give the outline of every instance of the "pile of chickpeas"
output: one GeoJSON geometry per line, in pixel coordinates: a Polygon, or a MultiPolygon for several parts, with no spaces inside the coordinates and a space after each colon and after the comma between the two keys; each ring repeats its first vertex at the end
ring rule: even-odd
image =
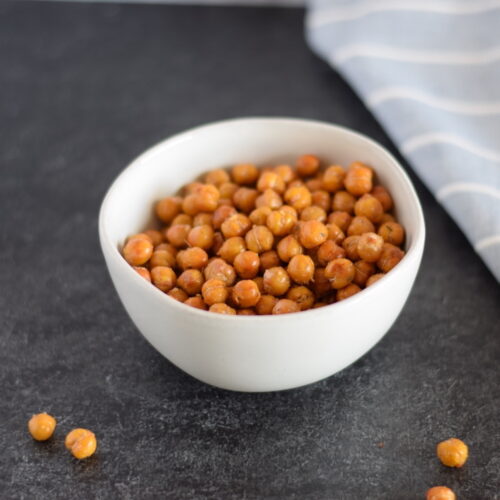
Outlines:
{"type": "Polygon", "coordinates": [[[298,158],[295,167],[284,165],[259,168],[252,164],[237,164],[227,171],[223,169],[208,171],[200,182],[193,182],[184,187],[180,195],[162,199],[156,203],[155,212],[163,228],[148,230],[129,237],[123,248],[123,257],[144,278],[174,299],[196,308],[223,314],[256,315],[292,313],[323,306],[351,297],[384,276],[403,259],[404,228],[394,219],[392,197],[386,188],[375,182],[373,168],[358,162],[353,163],[346,169],[340,165],[322,166],[318,156],[307,154],[298,158]]]}

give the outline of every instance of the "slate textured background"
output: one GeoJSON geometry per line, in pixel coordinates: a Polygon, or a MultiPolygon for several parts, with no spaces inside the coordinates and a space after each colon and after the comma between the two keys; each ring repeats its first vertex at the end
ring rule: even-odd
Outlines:
{"type": "Polygon", "coordinates": [[[0,499],[138,499],[385,499],[421,499],[431,485],[446,484],[456,489],[460,499],[499,499],[500,289],[452,221],[416,179],[428,225],[428,240],[421,271],[405,310],[384,340],[360,361],[336,376],[302,389],[270,394],[240,394],[213,389],[183,374],[153,350],[135,330],[118,301],[106,271],[97,240],[97,212],[105,190],[122,168],[145,148],[171,134],[203,122],[243,115],[288,115],[333,121],[359,130],[392,148],[386,136],[344,82],[309,52],[301,37],[303,10],[5,2],[0,4],[0,347],[0,499]],[[86,426],[96,431],[100,448],[94,457],[78,464],[63,449],[64,433],[74,426],[86,426]],[[447,470],[435,460],[435,442],[456,434],[471,446],[471,459],[462,470],[447,470]],[[43,445],[32,441],[24,427],[32,412],[51,411],[60,421],[55,439],[43,445]]]}

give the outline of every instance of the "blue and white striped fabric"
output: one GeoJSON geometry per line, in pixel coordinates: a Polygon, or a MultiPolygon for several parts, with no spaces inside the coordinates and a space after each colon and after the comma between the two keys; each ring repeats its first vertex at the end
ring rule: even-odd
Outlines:
{"type": "Polygon", "coordinates": [[[306,33],[311,46],[347,79],[382,124],[416,171],[457,222],[496,277],[500,282],[500,0],[312,0],[306,21],[306,33]]]}

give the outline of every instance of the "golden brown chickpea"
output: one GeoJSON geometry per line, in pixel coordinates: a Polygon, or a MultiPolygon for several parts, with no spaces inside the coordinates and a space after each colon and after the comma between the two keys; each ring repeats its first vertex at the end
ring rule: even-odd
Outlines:
{"type": "Polygon", "coordinates": [[[355,275],[355,269],[354,264],[349,260],[344,258],[340,258],[329,262],[325,269],[325,277],[329,280],[331,288],[338,289],[343,288],[351,283],[355,275]]]}
{"type": "Polygon", "coordinates": [[[177,255],[177,250],[172,244],[168,243],[162,243],[157,246],[154,249],[155,253],[157,251],[161,251],[165,250],[172,254],[175,258],[176,253],[177,255]]]}
{"type": "Polygon", "coordinates": [[[312,280],[314,275],[315,266],[313,261],[311,257],[306,255],[295,255],[290,261],[287,267],[287,271],[291,279],[295,282],[299,284],[306,284],[312,280]]]}
{"type": "Polygon", "coordinates": [[[219,186],[230,181],[230,176],[225,170],[221,169],[214,169],[206,174],[204,180],[206,184],[212,184],[218,187],[219,186]]]}
{"type": "Polygon", "coordinates": [[[247,308],[255,306],[258,302],[261,296],[261,294],[257,285],[253,280],[241,280],[235,284],[232,290],[232,298],[239,308],[247,308]]]}
{"type": "Polygon", "coordinates": [[[356,236],[349,236],[342,242],[342,246],[346,252],[346,257],[353,261],[356,261],[360,259],[357,248],[360,236],[354,235],[356,236]]]}
{"type": "Polygon", "coordinates": [[[249,218],[245,215],[240,213],[236,213],[224,221],[221,226],[221,230],[223,234],[226,238],[237,236],[244,236],[249,229],[251,228],[252,224],[249,218]]]}
{"type": "Polygon", "coordinates": [[[296,186],[290,187],[285,191],[284,198],[288,205],[292,206],[296,210],[299,212],[312,204],[312,197],[310,191],[304,186],[296,186]]]}
{"type": "Polygon", "coordinates": [[[202,212],[200,213],[199,213],[193,217],[193,224],[192,222],[193,227],[203,226],[204,225],[208,225],[212,228],[213,214],[209,213],[202,212]]]}
{"type": "Polygon", "coordinates": [[[331,200],[330,196],[328,192],[322,189],[311,192],[312,205],[321,207],[325,212],[325,213],[329,211],[331,206],[331,200]]]}
{"type": "Polygon", "coordinates": [[[197,213],[201,211],[198,206],[197,197],[198,196],[194,193],[187,195],[182,201],[182,211],[190,216],[196,215],[197,213]]]}
{"type": "Polygon", "coordinates": [[[186,196],[192,194],[193,194],[203,185],[201,182],[195,181],[196,182],[192,182],[184,186],[183,190],[186,196]]]}
{"type": "Polygon", "coordinates": [[[366,285],[367,281],[375,272],[375,268],[374,264],[366,261],[361,260],[354,263],[355,271],[355,275],[352,282],[361,287],[366,285]]]}
{"type": "Polygon", "coordinates": [[[203,300],[198,294],[197,296],[191,297],[184,301],[184,305],[185,304],[189,306],[203,310],[207,310],[207,306],[203,300]]]}
{"type": "Polygon", "coordinates": [[[375,232],[375,227],[370,220],[363,216],[355,216],[352,221],[348,228],[347,233],[349,236],[360,235],[367,232],[375,232]]]}
{"type": "Polygon", "coordinates": [[[224,303],[217,303],[210,306],[209,311],[209,312],[228,315],[235,315],[237,314],[235,309],[224,303]]]}
{"type": "Polygon", "coordinates": [[[306,221],[313,220],[317,220],[324,223],[326,220],[326,213],[321,207],[312,205],[307,207],[301,212],[300,216],[300,220],[306,221]]]}
{"type": "Polygon", "coordinates": [[[328,236],[328,231],[325,225],[317,220],[304,221],[300,226],[299,233],[299,241],[305,248],[309,249],[320,245],[326,241],[328,236]]]}
{"type": "Polygon", "coordinates": [[[163,222],[168,224],[178,215],[181,209],[182,203],[182,199],[179,197],[167,197],[157,202],[155,209],[156,214],[159,219],[163,222]]]}
{"type": "Polygon", "coordinates": [[[190,246],[197,247],[207,250],[211,248],[213,244],[214,237],[214,233],[213,229],[211,225],[206,224],[204,225],[200,225],[192,228],[188,234],[187,238],[187,242],[190,246]]]}
{"type": "Polygon", "coordinates": [[[385,223],[386,222],[396,222],[394,216],[388,213],[384,213],[382,216],[380,223],[381,224],[385,223]]]}
{"type": "Polygon", "coordinates": [[[212,254],[213,254],[217,255],[225,240],[221,232],[217,232],[215,233],[214,234],[214,240],[211,249],[212,254]]]}
{"type": "Polygon", "coordinates": [[[177,263],[176,256],[177,253],[173,254],[169,251],[165,250],[155,250],[152,255],[149,264],[150,269],[159,266],[175,267],[177,263]]]}
{"type": "Polygon", "coordinates": [[[373,187],[371,194],[376,198],[377,198],[382,205],[384,211],[386,212],[391,210],[393,206],[393,201],[391,196],[387,189],[380,185],[378,185],[373,187]]]}
{"type": "Polygon", "coordinates": [[[342,211],[335,211],[330,213],[327,219],[328,223],[336,224],[345,234],[352,220],[352,216],[348,212],[342,211]]]}
{"type": "Polygon", "coordinates": [[[354,211],[356,216],[364,216],[372,222],[377,223],[381,221],[384,212],[381,204],[378,199],[373,196],[369,194],[365,194],[355,202],[354,211]]]}
{"type": "Polygon", "coordinates": [[[303,311],[312,308],[315,301],[315,297],[313,292],[308,288],[304,286],[296,286],[289,289],[287,293],[286,298],[293,301],[299,305],[301,311],[303,311]]]}
{"type": "Polygon", "coordinates": [[[337,290],[336,295],[336,301],[341,301],[346,299],[352,296],[361,291],[361,288],[357,285],[353,283],[352,283],[350,284],[349,284],[343,288],[337,290]]]}
{"type": "Polygon", "coordinates": [[[137,233],[130,236],[126,239],[126,242],[136,239],[144,239],[151,242],[154,246],[152,238],[145,232],[140,232],[142,233],[137,233]]]}
{"type": "Polygon", "coordinates": [[[280,266],[280,258],[275,250],[270,250],[260,254],[260,271],[263,272],[267,269],[274,267],[280,266]]]}
{"type": "Polygon", "coordinates": [[[177,287],[174,287],[173,289],[168,292],[168,295],[174,299],[180,302],[185,302],[189,297],[183,290],[177,287]]]}
{"type": "Polygon", "coordinates": [[[379,273],[371,275],[366,282],[366,287],[370,286],[374,283],[386,275],[383,273],[379,273]]]}
{"type": "Polygon", "coordinates": [[[281,177],[284,181],[287,184],[297,177],[294,171],[290,165],[277,165],[274,169],[273,171],[281,177]]]}
{"type": "Polygon", "coordinates": [[[237,310],[237,315],[255,315],[256,313],[254,309],[250,308],[245,308],[247,309],[241,309],[237,310]]]}
{"type": "Polygon", "coordinates": [[[234,193],[233,198],[233,202],[235,207],[246,214],[248,214],[256,208],[256,201],[259,194],[257,190],[251,188],[245,187],[241,187],[234,193]]]}
{"type": "Polygon", "coordinates": [[[323,185],[325,190],[332,193],[340,190],[343,188],[343,184],[346,173],[343,167],[338,165],[333,165],[328,167],[325,171],[323,175],[323,185]]]}
{"type": "Polygon", "coordinates": [[[259,171],[255,165],[251,164],[239,164],[234,166],[231,170],[231,175],[233,180],[236,184],[243,185],[249,185],[254,184],[257,180],[259,176],[259,171]]]}
{"type": "Polygon", "coordinates": [[[313,281],[313,285],[312,287],[314,292],[317,297],[323,297],[331,291],[331,287],[329,279],[325,276],[325,268],[316,268],[314,275],[313,281]]]}
{"type": "Polygon", "coordinates": [[[320,162],[318,157],[314,155],[310,154],[306,154],[301,156],[297,160],[297,165],[296,163],[297,171],[298,175],[302,177],[309,177],[315,175],[319,170],[320,166],[320,162]]]}
{"type": "Polygon", "coordinates": [[[340,227],[334,223],[328,223],[326,225],[328,232],[328,238],[329,240],[333,240],[335,243],[340,244],[344,241],[345,237],[344,233],[340,227]]]}
{"type": "Polygon", "coordinates": [[[404,240],[404,230],[402,226],[396,222],[389,221],[384,223],[379,226],[378,233],[383,239],[385,242],[390,243],[396,246],[400,246],[404,240]]]}
{"type": "Polygon", "coordinates": [[[265,226],[255,226],[250,230],[249,230],[245,236],[246,245],[248,249],[259,254],[267,251],[273,248],[274,241],[274,237],[271,231],[265,226]]]}
{"type": "Polygon", "coordinates": [[[450,438],[450,439],[440,442],[437,446],[436,452],[438,457],[442,464],[446,466],[459,468],[463,466],[467,460],[468,456],[468,447],[464,442],[456,438],[450,438]]]}
{"type": "Polygon", "coordinates": [[[262,276],[258,276],[254,278],[253,279],[253,280],[257,285],[261,293],[264,293],[263,278],[262,276]]]}
{"type": "Polygon", "coordinates": [[[155,229],[145,230],[144,234],[148,236],[154,247],[155,247],[162,243],[164,239],[163,233],[155,229]]]}
{"type": "MultiPolygon", "coordinates": [[[[175,225],[188,225],[192,226],[193,219],[190,215],[183,213],[182,213],[178,215],[172,220],[171,227],[175,225]]],[[[164,233],[166,238],[166,231],[169,231],[167,227],[164,233]]]]}
{"type": "Polygon", "coordinates": [[[213,228],[217,230],[220,229],[223,222],[233,215],[237,213],[236,209],[232,206],[225,205],[221,205],[215,210],[213,214],[212,221],[213,228]]]}
{"type": "Polygon", "coordinates": [[[301,310],[299,304],[289,299],[280,299],[275,305],[272,310],[272,314],[285,314],[298,312],[301,310]]]}
{"type": "Polygon", "coordinates": [[[277,236],[283,236],[290,233],[294,227],[297,221],[297,216],[288,210],[281,207],[280,209],[270,213],[267,218],[266,223],[267,226],[272,233],[277,236]]]}
{"type": "Polygon", "coordinates": [[[126,243],[123,249],[123,255],[125,259],[130,265],[135,266],[140,266],[146,263],[151,257],[153,253],[153,245],[149,239],[139,237],[131,239],[126,243]]]}
{"type": "Polygon", "coordinates": [[[257,314],[262,315],[268,315],[272,314],[272,310],[278,301],[278,299],[272,295],[261,295],[259,301],[256,306],[256,310],[257,314]]]}
{"type": "Polygon", "coordinates": [[[377,263],[378,268],[385,273],[389,272],[392,269],[401,261],[405,254],[401,249],[389,243],[384,243],[380,257],[377,263]]]}
{"type": "Polygon", "coordinates": [[[305,182],[306,187],[308,188],[311,193],[311,197],[312,196],[312,192],[317,191],[323,189],[323,185],[322,178],[320,177],[317,177],[310,179],[305,182]]]}
{"type": "Polygon", "coordinates": [[[157,266],[150,270],[152,283],[158,288],[164,292],[168,292],[170,290],[175,286],[176,282],[176,275],[172,268],[165,266],[157,266]]]}
{"type": "MultiPolygon", "coordinates": [[[[195,200],[195,204],[198,212],[214,212],[218,206],[218,202],[220,198],[220,194],[217,188],[214,185],[206,184],[201,186],[194,192],[195,200]]],[[[187,213],[190,213],[185,210],[187,213]]]]}
{"type": "Polygon", "coordinates": [[[345,250],[340,246],[336,244],[333,240],[328,240],[320,245],[317,251],[316,257],[319,265],[325,266],[331,261],[340,258],[344,258],[346,254],[345,250]]]}
{"type": "Polygon", "coordinates": [[[180,251],[177,255],[177,262],[179,266],[182,270],[191,269],[201,269],[206,266],[208,260],[208,256],[205,250],[201,248],[197,247],[192,247],[185,250],[180,251]]]}
{"type": "Polygon", "coordinates": [[[225,284],[223,281],[215,279],[206,280],[201,289],[203,299],[205,303],[209,306],[218,303],[223,303],[227,300],[228,292],[225,284]]]}
{"type": "Polygon", "coordinates": [[[31,435],[35,440],[40,441],[45,441],[49,439],[53,434],[56,426],[56,419],[52,416],[46,413],[41,413],[32,416],[28,423],[28,429],[31,435]]]}
{"type": "Polygon", "coordinates": [[[359,237],[357,249],[359,257],[363,260],[370,262],[374,262],[378,261],[381,255],[384,242],[382,237],[372,232],[368,232],[363,234],[359,237]]]}
{"type": "Polygon", "coordinates": [[[262,172],[258,180],[257,185],[257,189],[262,192],[264,192],[267,190],[272,190],[280,194],[284,193],[285,187],[285,183],[282,177],[271,171],[266,172],[262,172]]]}
{"type": "Polygon", "coordinates": [[[143,278],[150,282],[151,282],[151,278],[150,273],[148,269],[144,267],[138,267],[134,266],[133,269],[143,278]]]}
{"type": "Polygon", "coordinates": [[[219,187],[220,199],[227,199],[232,200],[233,197],[235,193],[239,188],[238,184],[236,184],[231,182],[222,183],[219,187]]]}
{"type": "Polygon", "coordinates": [[[187,245],[187,238],[189,233],[192,229],[190,225],[184,224],[177,224],[171,226],[166,232],[166,237],[169,243],[171,243],[174,247],[179,248],[185,248],[187,245]]]}
{"type": "Polygon", "coordinates": [[[291,235],[289,235],[284,238],[280,240],[277,246],[277,252],[280,259],[285,262],[289,262],[291,258],[295,256],[303,253],[303,248],[295,237],[291,235]]]}
{"type": "Polygon", "coordinates": [[[450,488],[443,486],[437,486],[430,488],[427,492],[426,496],[426,500],[456,500],[456,496],[454,492],[450,488]]]}
{"type": "Polygon", "coordinates": [[[359,162],[355,162],[349,167],[344,180],[344,184],[348,192],[356,196],[361,196],[364,194],[369,193],[372,189],[373,171],[368,167],[359,162]]]}
{"type": "Polygon", "coordinates": [[[222,259],[216,258],[209,262],[204,270],[205,280],[213,279],[217,279],[222,281],[228,286],[232,286],[236,278],[236,274],[234,268],[222,259]]]}
{"type": "Polygon", "coordinates": [[[289,205],[282,205],[284,206],[280,207],[279,211],[289,214],[295,218],[295,220],[298,220],[298,214],[296,210],[296,209],[289,205]]]}
{"type": "Polygon", "coordinates": [[[272,209],[270,207],[266,206],[262,206],[257,208],[250,213],[249,217],[251,221],[254,225],[266,225],[267,221],[267,218],[270,213],[272,213],[272,209]]]}
{"type": "Polygon", "coordinates": [[[356,199],[353,195],[346,191],[337,191],[334,195],[332,201],[332,210],[335,211],[347,212],[348,214],[352,214],[354,210],[354,206],[356,201],[356,199]]]}
{"type": "Polygon", "coordinates": [[[188,269],[183,272],[177,279],[177,285],[187,293],[188,295],[192,296],[200,293],[204,281],[203,276],[200,270],[196,269],[188,269]]]}
{"type": "Polygon", "coordinates": [[[275,191],[271,189],[266,189],[256,200],[255,206],[258,208],[263,207],[268,207],[272,209],[277,209],[283,205],[283,201],[280,195],[275,191]]]}
{"type": "Polygon", "coordinates": [[[305,183],[301,180],[299,179],[295,179],[288,183],[287,188],[301,187],[305,187],[305,183]]]}
{"type": "Polygon", "coordinates": [[[236,256],[233,264],[236,271],[239,276],[244,279],[250,279],[255,277],[259,271],[260,263],[259,255],[252,251],[244,251],[236,256]]]}
{"type": "Polygon", "coordinates": [[[266,294],[270,294],[276,296],[284,295],[290,287],[290,278],[286,270],[282,267],[277,266],[265,270],[263,277],[264,279],[264,290],[266,294]]]}
{"type": "Polygon", "coordinates": [[[93,455],[97,447],[97,441],[94,433],[87,429],[77,428],[68,433],[65,439],[65,445],[75,458],[80,459],[84,459],[93,455]]]}
{"type": "Polygon", "coordinates": [[[246,250],[245,242],[243,238],[238,236],[236,237],[231,237],[224,241],[222,245],[217,254],[228,263],[233,264],[236,256],[242,252],[246,250]]]}

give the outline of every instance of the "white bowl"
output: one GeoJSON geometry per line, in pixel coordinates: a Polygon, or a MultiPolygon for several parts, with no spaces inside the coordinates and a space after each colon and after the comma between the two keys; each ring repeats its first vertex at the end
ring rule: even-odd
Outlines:
{"type": "Polygon", "coordinates": [[[122,172],[109,189],[101,206],[99,221],[100,242],[112,280],[128,314],[144,337],[163,355],[177,366],[197,379],[218,387],[240,391],[271,391],[293,388],[323,379],[350,365],[376,344],[389,329],[399,314],[408,296],[420,264],[424,246],[425,230],[422,210],[411,182],[396,160],[381,146],[364,136],[345,128],[315,121],[279,118],[242,118],[201,126],[167,139],[144,153],[122,172]],[[379,179],[391,192],[397,208],[397,216],[406,229],[406,256],[386,277],[352,297],[333,305],[294,314],[273,316],[228,316],[205,312],[185,305],[171,298],[144,280],[122,259],[120,249],[128,235],[139,232],[153,223],[153,201],[172,194],[206,170],[246,162],[265,164],[290,163],[303,153],[314,153],[329,162],[347,165],[354,161],[361,161],[373,166],[379,179]]]}

